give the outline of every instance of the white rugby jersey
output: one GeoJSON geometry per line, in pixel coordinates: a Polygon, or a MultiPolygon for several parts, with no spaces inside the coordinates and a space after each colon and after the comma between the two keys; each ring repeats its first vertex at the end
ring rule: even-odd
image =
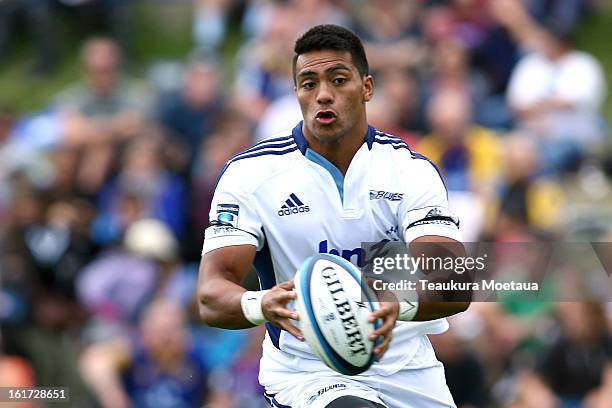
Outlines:
{"type": "MultiPolygon", "coordinates": [[[[384,240],[400,240],[408,243],[418,237],[428,235],[446,236],[460,241],[458,225],[454,223],[427,222],[427,216],[434,207],[448,214],[447,192],[436,167],[423,156],[411,151],[401,139],[369,127],[363,144],[353,158],[345,176],[331,163],[308,147],[300,122],[288,136],[265,140],[228,161],[220,176],[211,207],[210,217],[211,225],[206,231],[203,253],[222,247],[236,245],[254,245],[257,249],[255,264],[262,289],[268,289],[276,284],[290,280],[305,259],[317,253],[335,253],[361,267],[361,242],[378,242],[384,240]]],[[[294,369],[300,371],[319,371],[327,369],[316,357],[305,342],[300,342],[290,334],[268,323],[262,362],[262,371],[267,367],[294,369]]],[[[401,343],[420,335],[440,333],[449,328],[446,319],[424,322],[397,322],[391,346],[381,361],[373,365],[365,374],[390,374],[402,368],[414,355],[410,347],[402,347],[401,343]]]]}

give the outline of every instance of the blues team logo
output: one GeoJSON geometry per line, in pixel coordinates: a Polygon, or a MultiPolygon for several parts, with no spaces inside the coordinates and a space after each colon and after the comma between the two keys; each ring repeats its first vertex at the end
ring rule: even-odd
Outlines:
{"type": "Polygon", "coordinates": [[[320,389],[315,393],[308,398],[307,403],[309,405],[313,403],[318,397],[330,391],[334,390],[343,389],[347,387],[346,384],[341,383],[337,383],[320,389]]]}
{"type": "Polygon", "coordinates": [[[219,224],[227,226],[237,227],[238,218],[239,212],[239,206],[234,204],[217,204],[217,216],[216,220],[217,220],[219,224]]]}
{"type": "Polygon", "coordinates": [[[370,200],[380,200],[397,201],[401,201],[403,197],[403,193],[397,193],[380,190],[370,190],[369,192],[369,196],[370,200]]]}

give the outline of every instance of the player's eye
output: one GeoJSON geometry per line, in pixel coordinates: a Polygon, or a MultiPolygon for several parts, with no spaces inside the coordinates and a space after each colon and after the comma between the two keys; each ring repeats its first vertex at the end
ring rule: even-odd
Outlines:
{"type": "Polygon", "coordinates": [[[314,89],[315,85],[316,84],[312,81],[308,81],[303,83],[302,84],[302,88],[309,90],[310,89],[314,89]]]}
{"type": "Polygon", "coordinates": [[[338,78],[334,78],[333,83],[337,85],[341,85],[347,82],[347,79],[344,77],[336,77],[338,78]]]}

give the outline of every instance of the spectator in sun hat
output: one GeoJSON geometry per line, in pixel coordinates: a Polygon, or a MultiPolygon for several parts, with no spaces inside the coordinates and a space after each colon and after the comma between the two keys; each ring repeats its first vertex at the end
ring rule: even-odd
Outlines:
{"type": "Polygon", "coordinates": [[[169,298],[187,308],[193,297],[193,285],[187,290],[188,284],[195,285],[196,274],[181,265],[178,252],[178,243],[168,226],[156,219],[141,219],[131,224],[127,229],[121,246],[107,250],[98,257],[83,270],[77,282],[77,292],[82,303],[94,317],[88,331],[90,338],[103,338],[131,331],[138,320],[144,307],[155,298],[169,298]]]}

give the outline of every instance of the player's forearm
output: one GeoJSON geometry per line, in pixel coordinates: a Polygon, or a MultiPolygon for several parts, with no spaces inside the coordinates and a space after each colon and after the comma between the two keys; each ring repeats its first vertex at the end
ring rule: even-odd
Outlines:
{"type": "MultiPolygon", "coordinates": [[[[458,273],[454,271],[440,270],[435,269],[435,265],[441,265],[439,261],[425,264],[422,270],[429,280],[441,283],[454,281],[463,284],[459,286],[466,289],[459,290],[439,291],[422,290],[418,291],[419,303],[417,312],[413,320],[418,321],[426,321],[450,316],[465,311],[469,307],[472,298],[471,282],[473,278],[469,271],[458,273]]],[[[447,239],[443,237],[426,237],[411,243],[411,253],[418,253],[429,259],[447,259],[466,258],[465,247],[460,242],[447,239]]]]}
{"type": "Polygon", "coordinates": [[[430,302],[426,301],[424,302],[420,302],[418,311],[413,320],[416,321],[427,321],[450,316],[465,311],[469,307],[470,303],[469,301],[463,302],[430,302]]]}
{"type": "Polygon", "coordinates": [[[218,278],[214,278],[201,284],[198,291],[198,304],[201,319],[210,326],[228,329],[242,329],[254,326],[245,317],[241,307],[241,297],[246,290],[239,285],[226,279],[218,278]]]}
{"type": "MultiPolygon", "coordinates": [[[[450,316],[467,310],[471,302],[472,296],[472,289],[464,289],[466,290],[434,291],[423,290],[418,292],[419,303],[417,312],[413,320],[418,321],[427,321],[450,316]]],[[[447,275],[436,279],[437,282],[442,283],[454,280],[465,284],[461,286],[468,288],[472,278],[466,273],[461,275],[451,276],[447,275]]]]}

